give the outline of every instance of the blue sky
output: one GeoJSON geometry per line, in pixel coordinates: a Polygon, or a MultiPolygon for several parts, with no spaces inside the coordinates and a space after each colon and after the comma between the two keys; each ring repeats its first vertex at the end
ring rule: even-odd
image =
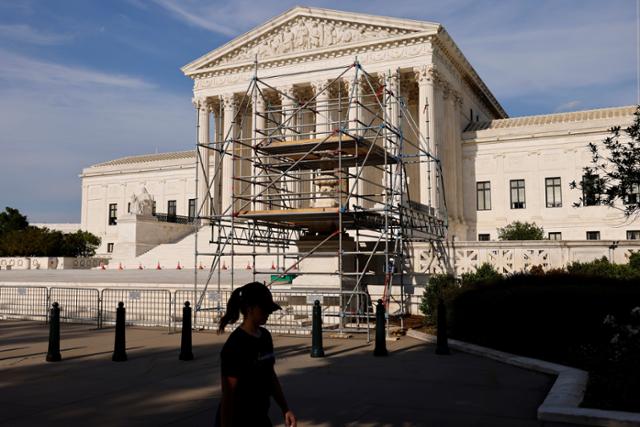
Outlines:
{"type": "MultiPolygon", "coordinates": [[[[190,0],[0,0],[0,206],[18,207],[33,222],[79,222],[81,194],[79,172],[91,164],[128,155],[191,149],[194,143],[194,112],[191,105],[191,81],[183,76],[178,68],[225,42],[300,3],[287,0],[236,1],[190,0]]],[[[636,0],[397,0],[339,1],[308,1],[305,5],[441,22],[511,116],[634,104],[636,100],[636,0]]]]}

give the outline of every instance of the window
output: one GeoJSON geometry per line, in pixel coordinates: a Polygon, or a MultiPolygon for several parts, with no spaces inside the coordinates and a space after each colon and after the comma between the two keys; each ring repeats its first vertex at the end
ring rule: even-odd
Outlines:
{"type": "Polygon", "coordinates": [[[131,204],[129,201],[127,204],[127,213],[131,213],[131,204]]]}
{"type": "Polygon", "coordinates": [[[170,222],[175,222],[176,220],[176,201],[174,200],[169,200],[167,204],[167,221],[170,222]]]}
{"type": "Polygon", "coordinates": [[[156,214],[156,201],[154,200],[152,204],[152,216],[155,216],[156,214]]]}
{"type": "Polygon", "coordinates": [[[548,235],[548,239],[551,240],[562,240],[561,232],[549,232],[548,235]]]}
{"type": "Polygon", "coordinates": [[[586,234],[586,239],[589,240],[600,240],[600,232],[598,231],[587,231],[586,234]]]}
{"type": "Polygon", "coordinates": [[[489,181],[484,181],[482,182],[477,182],[476,186],[477,188],[477,211],[486,210],[491,210],[491,190],[489,181]]]}
{"type": "Polygon", "coordinates": [[[188,202],[188,216],[189,222],[193,221],[195,219],[196,213],[196,206],[195,199],[189,199],[188,202]]]}
{"type": "Polygon", "coordinates": [[[108,225],[116,225],[117,223],[117,204],[113,203],[114,204],[109,204],[108,225]]]}
{"type": "Polygon", "coordinates": [[[545,178],[546,200],[546,207],[551,208],[562,207],[561,184],[561,179],[558,177],[554,177],[552,178],[545,178]]]}
{"type": "Polygon", "coordinates": [[[511,205],[511,209],[523,209],[526,207],[525,200],[525,180],[521,179],[516,180],[510,180],[511,205]]]}
{"type": "Polygon", "coordinates": [[[585,174],[582,178],[582,189],[583,193],[582,197],[584,206],[593,206],[598,204],[598,195],[596,187],[597,181],[597,176],[592,174],[585,174]]]}
{"type": "Polygon", "coordinates": [[[114,248],[114,243],[107,243],[107,251],[108,253],[112,253],[114,248]]]}
{"type": "Polygon", "coordinates": [[[633,184],[632,183],[631,188],[626,197],[626,204],[639,204],[640,202],[640,185],[638,184],[633,184]]]}
{"type": "Polygon", "coordinates": [[[627,240],[640,240],[640,230],[630,230],[626,232],[627,240]]]}
{"type": "Polygon", "coordinates": [[[486,233],[488,234],[478,234],[478,241],[489,241],[490,239],[490,234],[486,233]]]}

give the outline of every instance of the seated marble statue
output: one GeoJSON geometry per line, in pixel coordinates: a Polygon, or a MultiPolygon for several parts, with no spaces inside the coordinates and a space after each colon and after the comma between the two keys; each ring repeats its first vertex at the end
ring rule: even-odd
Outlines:
{"type": "Polygon", "coordinates": [[[144,216],[152,216],[153,212],[153,208],[154,200],[152,195],[148,193],[146,187],[144,187],[139,195],[133,194],[130,200],[130,213],[132,214],[144,216]]]}

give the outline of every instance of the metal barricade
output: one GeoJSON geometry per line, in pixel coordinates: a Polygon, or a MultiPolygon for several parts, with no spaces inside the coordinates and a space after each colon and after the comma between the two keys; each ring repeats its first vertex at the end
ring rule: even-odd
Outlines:
{"type": "MultiPolygon", "coordinates": [[[[220,319],[225,312],[227,302],[231,294],[231,290],[207,290],[202,297],[201,306],[198,311],[192,310],[193,317],[192,324],[195,329],[217,329],[220,319]]],[[[194,299],[194,292],[190,290],[177,290],[174,294],[174,310],[173,317],[176,330],[182,328],[182,309],[185,301],[190,301],[192,307],[195,307],[197,303],[194,299]]],[[[200,291],[198,297],[202,296],[200,291]]]]}
{"type": "Polygon", "coordinates": [[[104,327],[104,325],[114,325],[116,318],[116,309],[119,302],[123,302],[126,310],[126,324],[138,326],[155,327],[157,326],[171,328],[171,318],[172,300],[170,291],[165,289],[119,289],[110,288],[102,290],[101,297],[101,310],[100,327],[104,327]]]}
{"type": "Polygon", "coordinates": [[[49,308],[47,287],[34,286],[0,286],[0,315],[4,318],[31,320],[46,320],[49,308]]]}
{"type": "Polygon", "coordinates": [[[94,323],[99,327],[100,311],[100,294],[98,289],[84,288],[67,288],[53,287],[49,289],[49,303],[58,302],[60,307],[60,322],[87,323],[94,323]]]}

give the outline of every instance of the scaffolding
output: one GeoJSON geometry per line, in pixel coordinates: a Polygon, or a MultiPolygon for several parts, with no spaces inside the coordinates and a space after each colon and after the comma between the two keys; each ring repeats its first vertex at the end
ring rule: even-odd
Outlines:
{"type": "MultiPolygon", "coordinates": [[[[388,308],[395,302],[395,314],[405,313],[405,283],[407,275],[412,273],[410,246],[415,242],[429,242],[440,256],[446,256],[443,246],[447,224],[441,165],[429,135],[420,133],[420,127],[408,110],[408,103],[400,92],[400,70],[374,75],[367,72],[356,58],[353,63],[337,68],[261,77],[258,61],[245,93],[237,99],[237,108],[230,126],[222,136],[217,126],[213,140],[205,144],[198,142],[196,148],[197,168],[201,176],[195,186],[205,185],[208,198],[196,200],[197,214],[201,224],[207,224],[210,250],[202,251],[198,249],[198,226],[196,231],[194,297],[196,313],[213,309],[203,305],[207,290],[222,290],[223,272],[232,289],[236,286],[234,272],[238,267],[251,270],[252,279],[273,287],[294,276],[292,287],[305,277],[335,283],[339,292],[339,327],[343,329],[371,311],[371,300],[354,302],[354,295],[368,294],[369,285],[383,286],[382,299],[388,308]],[[305,74],[317,76],[319,72],[335,74],[311,91],[299,96],[277,88],[277,82],[305,74]],[[418,203],[415,184],[427,185],[428,200],[418,203]],[[333,268],[313,270],[321,258],[333,268]],[[208,167],[208,159],[213,159],[213,167],[208,167]],[[198,284],[202,273],[207,279],[198,284]],[[206,271],[197,271],[204,263],[206,271]],[[415,181],[411,188],[410,175],[415,181]]],[[[310,288],[315,294],[322,294],[322,289],[310,288]]],[[[220,105],[219,118],[225,113],[220,105]]]]}

